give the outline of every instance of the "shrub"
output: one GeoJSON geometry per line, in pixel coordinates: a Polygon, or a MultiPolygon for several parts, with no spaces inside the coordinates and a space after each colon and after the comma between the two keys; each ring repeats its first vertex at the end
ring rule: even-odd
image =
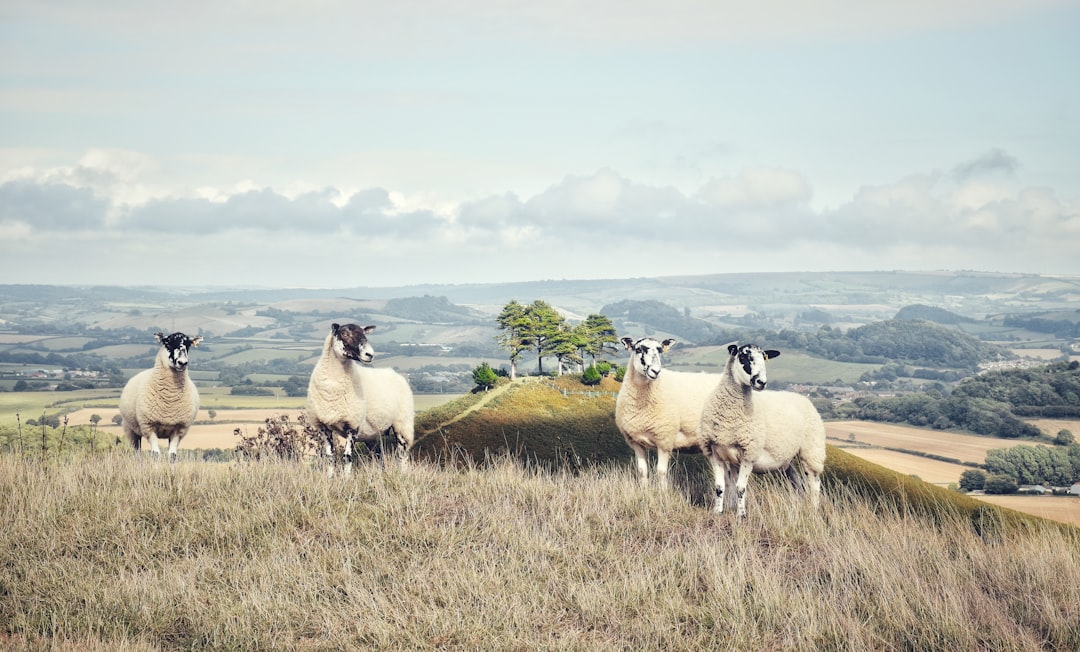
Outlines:
{"type": "Polygon", "coordinates": [[[486,361],[473,370],[472,375],[474,383],[485,391],[493,387],[498,378],[498,376],[486,361]]]}
{"type": "Polygon", "coordinates": [[[583,384],[591,386],[599,384],[603,376],[599,370],[594,365],[586,368],[582,374],[581,381],[583,384]]]}
{"type": "Polygon", "coordinates": [[[1018,486],[1015,480],[1010,477],[1002,475],[990,475],[985,479],[984,489],[987,494],[1011,494],[1018,492],[1018,486]]]}
{"type": "Polygon", "coordinates": [[[983,490],[986,482],[987,477],[985,472],[977,469],[964,471],[961,475],[959,481],[959,488],[965,491],[974,491],[983,490]]]}

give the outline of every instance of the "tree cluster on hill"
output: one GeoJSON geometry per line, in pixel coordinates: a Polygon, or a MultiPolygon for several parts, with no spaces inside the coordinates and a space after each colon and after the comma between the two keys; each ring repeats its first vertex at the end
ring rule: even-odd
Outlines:
{"type": "Polygon", "coordinates": [[[1022,420],[1019,416],[1031,416],[1034,411],[1061,413],[1064,417],[1080,413],[1080,363],[1059,363],[1023,370],[993,371],[965,379],[946,397],[940,389],[894,397],[864,397],[825,413],[831,416],[889,422],[900,422],[943,429],[957,427],[980,434],[1010,438],[1042,438],[1042,432],[1036,427],[1022,420]]]}
{"type": "Polygon", "coordinates": [[[690,316],[688,309],[681,311],[665,303],[654,300],[625,300],[602,306],[601,313],[610,316],[612,320],[623,325],[624,332],[628,322],[638,324],[645,330],[644,335],[650,335],[650,328],[672,334],[685,341],[703,343],[711,340],[719,335],[722,330],[704,320],[690,316]]]}
{"type": "Polygon", "coordinates": [[[1009,404],[1013,413],[1022,416],[1038,416],[1063,418],[1080,417],[1080,363],[1075,361],[1068,363],[1063,362],[1027,369],[1015,369],[991,371],[969,378],[955,388],[954,395],[991,400],[1009,404]]]}
{"type": "Polygon", "coordinates": [[[587,356],[594,363],[606,353],[616,351],[617,334],[614,326],[608,318],[602,314],[589,315],[585,320],[573,326],[549,304],[541,300],[536,300],[530,304],[523,304],[513,300],[506,304],[497,319],[498,327],[502,332],[496,339],[499,345],[509,353],[510,379],[515,378],[518,363],[525,352],[532,351],[536,353],[539,373],[543,373],[543,359],[549,357],[556,357],[559,376],[563,373],[567,365],[583,366],[587,356]]]}

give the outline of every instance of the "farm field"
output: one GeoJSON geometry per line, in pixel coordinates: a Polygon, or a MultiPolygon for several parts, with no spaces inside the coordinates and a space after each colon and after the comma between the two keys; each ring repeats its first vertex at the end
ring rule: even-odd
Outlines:
{"type": "MultiPolygon", "coordinates": [[[[966,435],[898,425],[856,421],[826,422],[826,430],[831,444],[841,447],[847,452],[900,473],[916,476],[926,482],[942,486],[958,482],[961,472],[972,468],[879,447],[901,448],[981,463],[985,458],[985,451],[994,448],[1006,448],[1031,442],[966,435]],[[844,445],[850,433],[855,433],[857,441],[877,448],[844,445]]],[[[1002,496],[969,494],[974,498],[1029,514],[1080,526],[1080,498],[1072,496],[1046,496],[1014,495],[1002,496]]],[[[1034,423],[1050,435],[1063,428],[1080,433],[1080,420],[1039,420],[1034,423]]]]}
{"type": "Polygon", "coordinates": [[[847,452],[866,460],[903,474],[917,477],[925,482],[944,487],[959,480],[961,474],[972,467],[927,458],[882,448],[869,448],[853,445],[849,446],[832,440],[833,445],[843,449],[847,452]]]}
{"type": "MultiPolygon", "coordinates": [[[[843,442],[849,441],[851,433],[855,435],[855,441],[880,447],[899,448],[938,455],[966,462],[980,464],[984,462],[986,451],[991,449],[1008,448],[1019,445],[1040,445],[1030,441],[969,435],[893,424],[861,421],[835,421],[825,423],[827,436],[831,439],[843,442]]],[[[857,449],[851,448],[852,454],[858,454],[857,449]]],[[[1073,421],[1074,426],[1080,427],[1080,422],[1073,421]]]]}
{"type": "Polygon", "coordinates": [[[1080,497],[1074,496],[1045,496],[1023,495],[973,495],[973,497],[992,504],[1048,519],[1072,524],[1080,527],[1080,497]]]}

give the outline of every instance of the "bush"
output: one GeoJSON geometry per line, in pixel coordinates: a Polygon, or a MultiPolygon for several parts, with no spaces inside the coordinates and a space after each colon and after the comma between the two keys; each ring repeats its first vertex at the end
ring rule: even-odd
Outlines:
{"type": "Polygon", "coordinates": [[[981,470],[967,470],[962,473],[959,480],[959,488],[965,491],[976,491],[984,489],[987,477],[985,472],[981,470]]]}
{"type": "Polygon", "coordinates": [[[591,366],[586,368],[582,374],[581,381],[584,384],[590,386],[599,384],[603,376],[595,366],[591,366]]]}
{"type": "Polygon", "coordinates": [[[1000,475],[991,475],[986,478],[984,486],[984,491],[988,494],[1012,494],[1018,492],[1018,486],[1015,480],[1011,477],[1000,475]]]}
{"type": "Polygon", "coordinates": [[[287,415],[266,419],[265,427],[259,427],[255,435],[247,436],[238,428],[234,430],[234,435],[242,441],[236,448],[236,452],[242,459],[255,460],[272,458],[295,461],[300,461],[306,456],[317,451],[322,438],[318,430],[308,424],[302,412],[294,424],[287,415]]]}
{"type": "Polygon", "coordinates": [[[498,378],[496,372],[489,366],[487,362],[483,362],[473,370],[472,375],[475,384],[486,391],[494,385],[498,378]]]}

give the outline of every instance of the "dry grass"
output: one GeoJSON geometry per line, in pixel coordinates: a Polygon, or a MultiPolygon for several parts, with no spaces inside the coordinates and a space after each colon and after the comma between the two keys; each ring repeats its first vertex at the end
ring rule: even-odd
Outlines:
{"type": "MultiPolygon", "coordinates": [[[[3,455],[0,463],[0,647],[79,649],[669,649],[993,649],[997,650],[1080,649],[1080,539],[1074,530],[1037,524],[1020,527],[985,506],[976,519],[952,508],[912,510],[861,485],[831,481],[822,515],[809,514],[787,488],[756,478],[748,518],[739,522],[692,505],[679,493],[637,486],[628,468],[600,466],[575,474],[525,469],[506,459],[451,469],[424,462],[404,471],[363,466],[350,478],[329,478],[299,465],[265,463],[252,465],[156,464],[127,455],[107,455],[43,464],[3,455]]],[[[839,453],[838,468],[859,463],[839,453]]]]}

